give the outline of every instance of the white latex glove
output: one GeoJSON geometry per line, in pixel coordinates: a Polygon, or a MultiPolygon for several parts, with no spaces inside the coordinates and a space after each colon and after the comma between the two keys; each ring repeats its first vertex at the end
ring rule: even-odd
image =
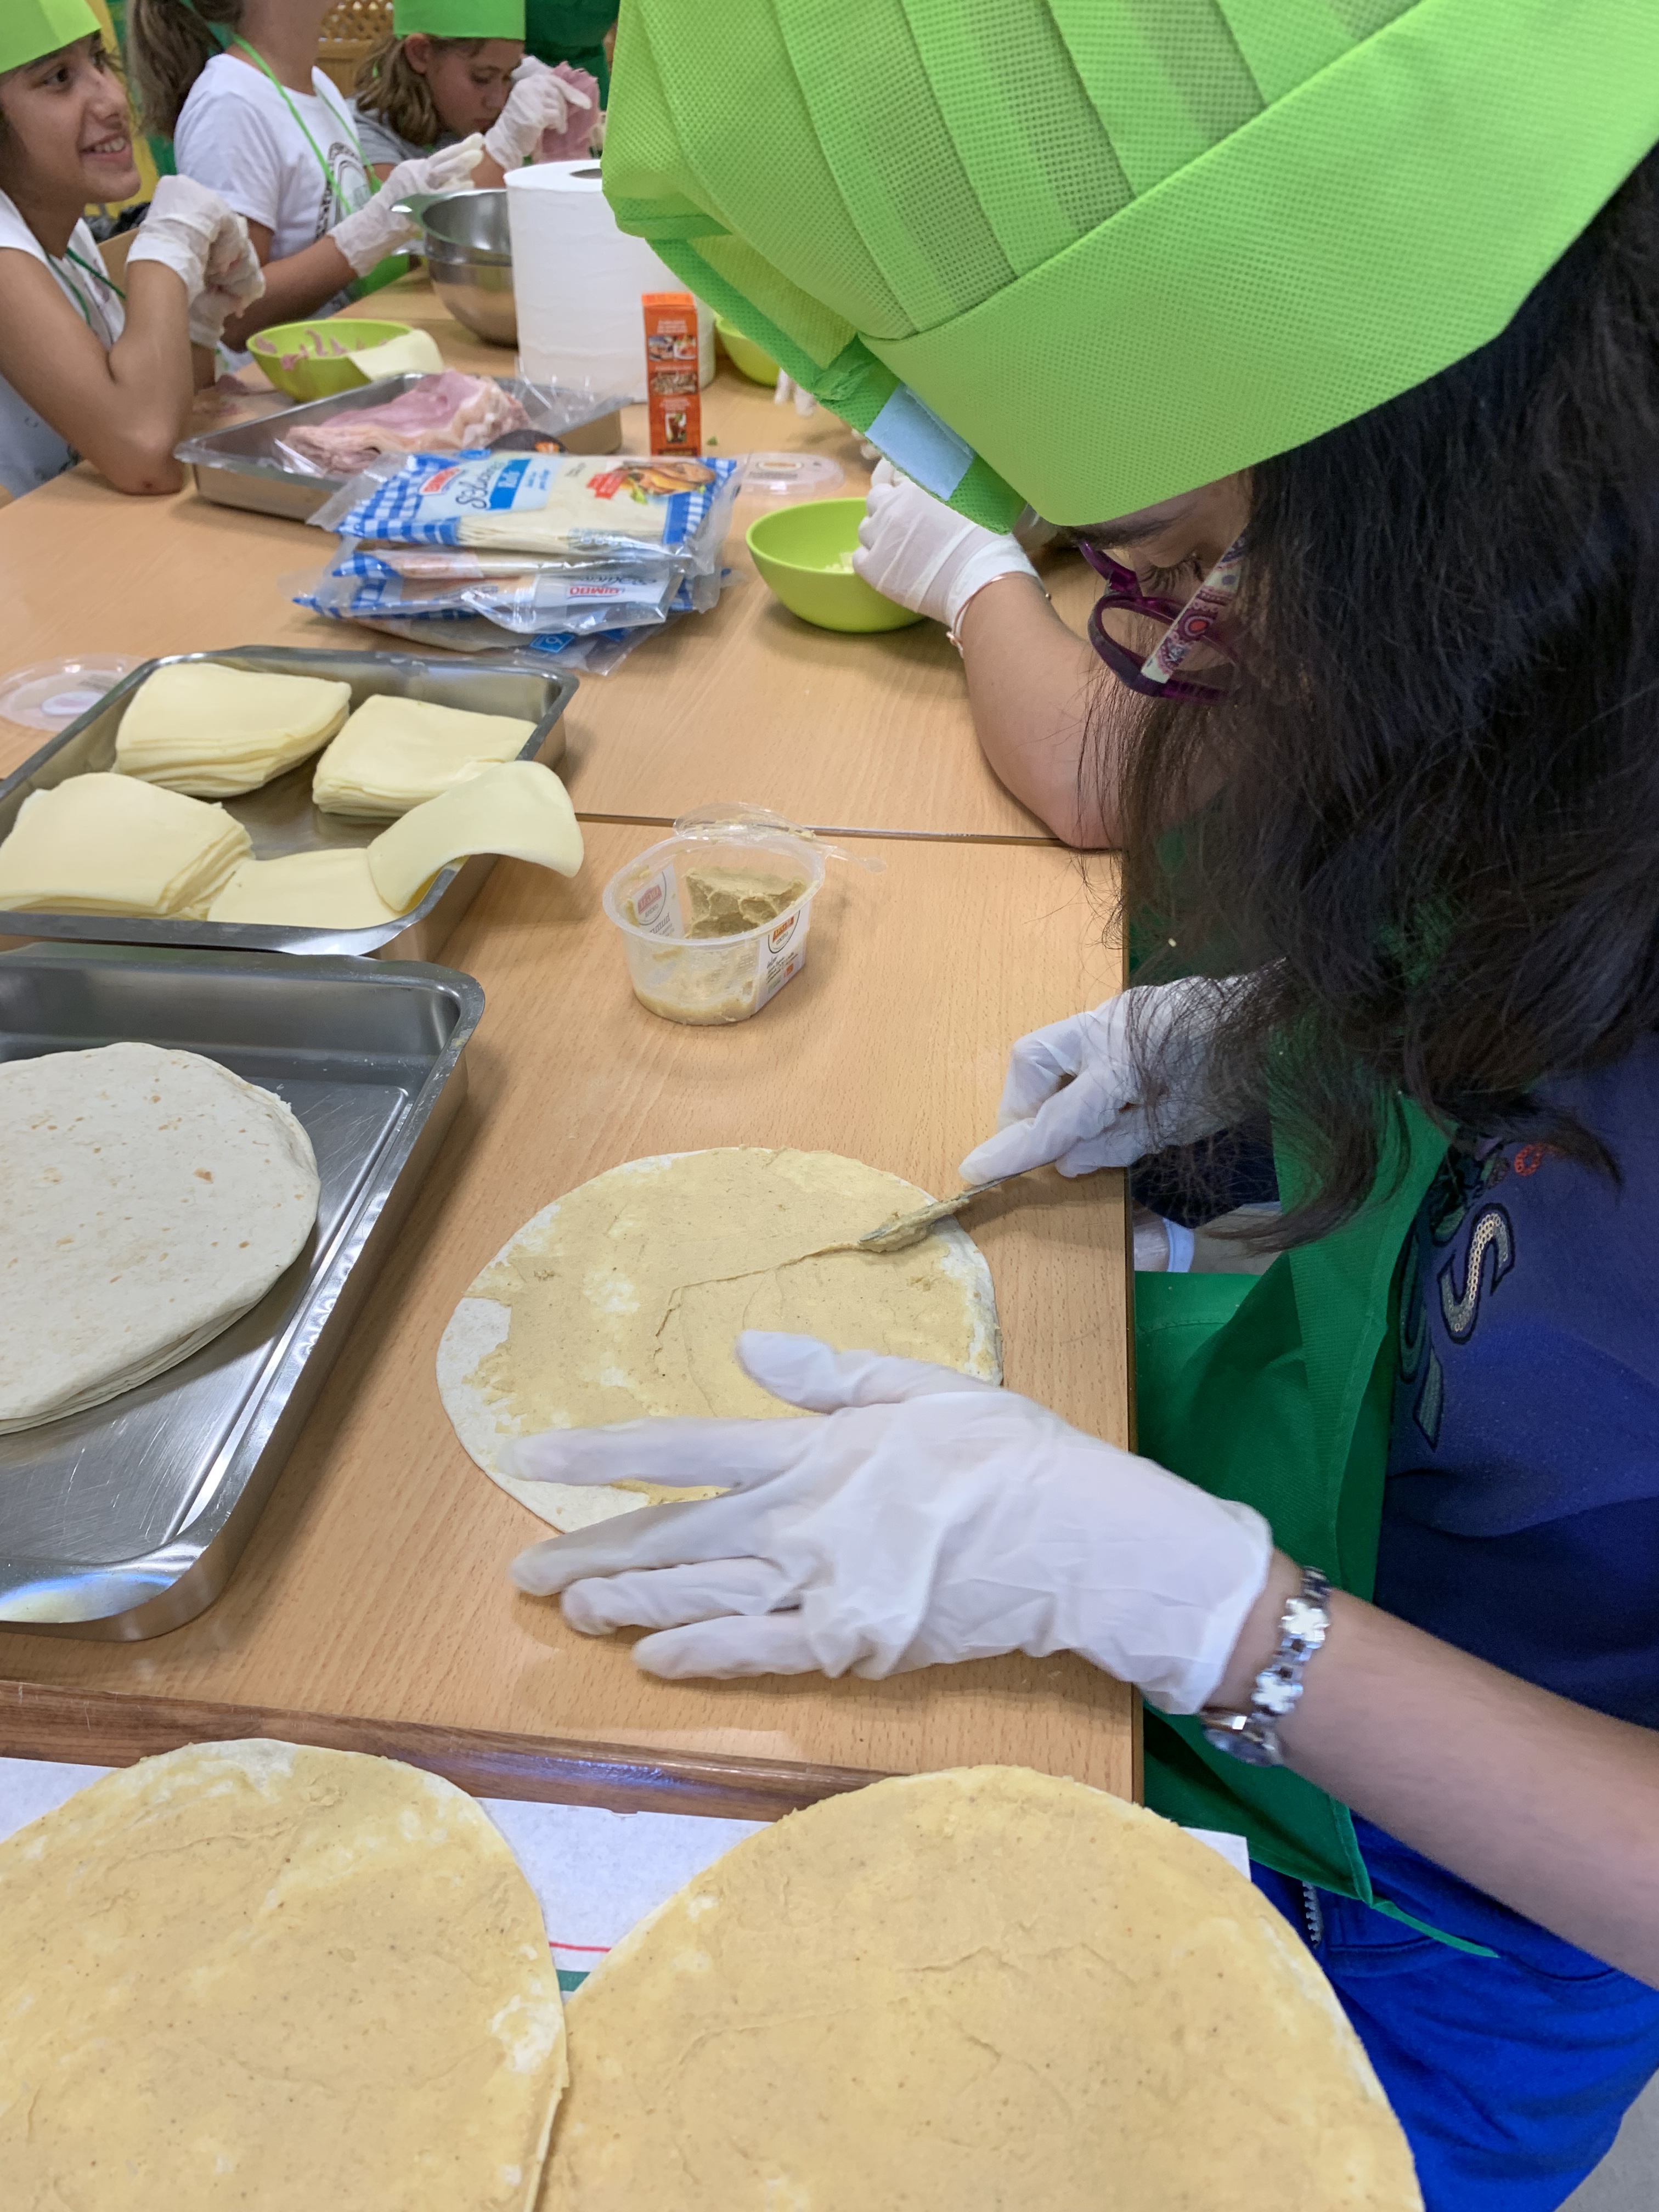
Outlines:
{"type": "Polygon", "coordinates": [[[1269,1567],[1272,1533],[1253,1508],[1216,1498],[1157,1466],[1077,1431],[1033,1401],[942,1367],[863,1352],[837,1353],[812,1338],[747,1331],[737,1340],[739,1362],[764,1389],[814,1413],[810,1419],[645,1420],[523,1439],[512,1451],[515,1474],[580,1485],[639,1476],[656,1483],[730,1485],[720,1498],[635,1510],[529,1549],[513,1563],[514,1581],[538,1595],[562,1591],[565,1618],[586,1634],[641,1625],[655,1632],[634,1648],[640,1666],[664,1677],[853,1671],[866,1678],[1018,1650],[1037,1656],[1069,1650],[1145,1691],[1164,1711],[1191,1712],[1211,1698],[1269,1567]]]}
{"type": "Polygon", "coordinates": [[[883,460],[876,466],[852,567],[873,588],[899,604],[943,623],[953,636],[970,599],[981,588],[1007,574],[1036,575],[1032,564],[1013,535],[999,535],[960,516],[883,460]]]}
{"type": "Polygon", "coordinates": [[[1076,1176],[1105,1167],[1124,1167],[1168,1146],[1192,1143],[1224,1126],[1228,1115],[1207,1096],[1205,1079],[1210,1035],[1218,1017],[1240,988],[1240,979],[1189,979],[1166,985],[1135,987],[1098,1007],[1033,1031],[1013,1044],[999,1112],[999,1133],[975,1147],[960,1164],[963,1181],[979,1183],[1052,1163],[1062,1176],[1076,1176]],[[1141,1084],[1140,1066],[1158,1071],[1158,1093],[1141,1084]]]}
{"type": "Polygon", "coordinates": [[[592,111],[593,102],[586,94],[535,58],[527,56],[514,73],[513,88],[501,113],[483,138],[483,151],[505,171],[520,167],[534,155],[545,131],[564,133],[569,127],[571,111],[592,111]]]}
{"type": "Polygon", "coordinates": [[[787,372],[780,369],[774,392],[774,404],[782,405],[793,400],[797,415],[805,419],[816,412],[819,403],[815,394],[799,386],[787,372]]]}
{"type": "Polygon", "coordinates": [[[159,179],[151,204],[129,252],[128,265],[149,260],[161,263],[179,275],[185,285],[190,310],[189,333],[192,343],[210,349],[217,345],[227,318],[264,294],[264,276],[250,241],[246,223],[216,192],[182,176],[168,176],[159,179]]]}
{"type": "Polygon", "coordinates": [[[365,206],[342,218],[328,234],[356,275],[365,275],[389,254],[419,235],[419,222],[399,210],[398,204],[414,195],[441,193],[464,185],[483,156],[484,141],[477,133],[448,148],[398,164],[365,206]]]}

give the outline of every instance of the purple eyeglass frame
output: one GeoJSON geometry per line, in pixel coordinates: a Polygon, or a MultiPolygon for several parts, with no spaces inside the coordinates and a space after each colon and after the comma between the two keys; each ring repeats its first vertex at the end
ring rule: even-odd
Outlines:
{"type": "MultiPolygon", "coordinates": [[[[1127,688],[1146,696],[1209,704],[1227,697],[1228,686],[1206,684],[1174,675],[1160,682],[1144,673],[1146,658],[1109,635],[1102,618],[1108,610],[1118,608],[1173,626],[1190,603],[1144,594],[1134,571],[1086,540],[1077,541],[1085,561],[1109,586],[1091,611],[1087,632],[1092,647],[1117,679],[1127,688]]],[[[1221,635],[1212,629],[1203,641],[1230,660],[1234,656],[1221,635]]]]}

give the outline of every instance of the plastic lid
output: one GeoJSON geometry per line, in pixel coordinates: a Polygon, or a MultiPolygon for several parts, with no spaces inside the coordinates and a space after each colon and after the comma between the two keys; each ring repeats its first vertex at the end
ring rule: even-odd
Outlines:
{"type": "Polygon", "coordinates": [[[824,495],[843,482],[844,472],[840,464],[830,456],[805,453],[775,452],[750,453],[745,459],[741,489],[775,496],[824,495]]]}
{"type": "Polygon", "coordinates": [[[849,862],[871,874],[884,873],[886,864],[883,858],[849,852],[841,846],[826,842],[817,831],[801,825],[778,812],[750,801],[717,799],[678,817],[672,826],[676,836],[683,839],[716,838],[727,842],[739,842],[746,836],[785,836],[811,843],[830,857],[849,862]]]}
{"type": "Polygon", "coordinates": [[[140,664],[134,658],[116,654],[98,654],[33,664],[0,677],[0,718],[43,731],[57,732],[97,706],[108,691],[140,664]]]}

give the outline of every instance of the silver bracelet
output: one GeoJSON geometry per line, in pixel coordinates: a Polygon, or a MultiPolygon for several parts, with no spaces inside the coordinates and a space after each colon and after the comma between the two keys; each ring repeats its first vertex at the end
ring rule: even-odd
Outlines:
{"type": "Polygon", "coordinates": [[[1255,1766],[1276,1766],[1285,1763],[1278,1731],[1304,1695],[1304,1674],[1310,1660],[1323,1646],[1330,1625],[1328,1580],[1316,1569],[1304,1567],[1298,1592],[1288,1600],[1281,1619],[1279,1646],[1271,1662],[1255,1678],[1249,1710],[1205,1708],[1200,1716],[1207,1744],[1255,1766]]]}

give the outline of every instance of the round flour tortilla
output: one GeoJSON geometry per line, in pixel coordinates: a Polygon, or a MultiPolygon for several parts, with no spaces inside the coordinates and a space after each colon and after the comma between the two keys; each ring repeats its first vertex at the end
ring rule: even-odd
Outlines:
{"type": "Polygon", "coordinates": [[[301,1250],[316,1220],[319,1184],[311,1140],[284,1102],[205,1057],[137,1042],[0,1064],[0,1155],[6,1162],[5,1206],[0,1209],[0,1434],[22,1430],[102,1403],[185,1358],[254,1306],[301,1250]]]}
{"type": "Polygon", "coordinates": [[[1306,1948],[1251,1886],[1206,1846],[1158,1816],[1081,1785],[1012,1768],[984,1767],[881,1783],[796,1813],[736,1846],[630,1934],[569,2001],[570,2075],[548,2163],[540,2212],[728,2212],[741,2205],[799,2212],[901,2207],[911,2212],[1422,2212],[1410,2151],[1358,2039],[1306,1948]]]}
{"type": "Polygon", "coordinates": [[[554,1528],[567,1531],[652,1502],[716,1494],[633,1482],[592,1488],[523,1480],[502,1470],[501,1448],[517,1437],[659,1415],[775,1417],[798,1413],[747,1378],[732,1355],[736,1335],[749,1328],[817,1334],[839,1349],[865,1349],[947,1364],[990,1381],[1000,1380],[1000,1346],[991,1277],[980,1251],[955,1222],[942,1222],[907,1253],[805,1257],[827,1244],[853,1241],[890,1218],[929,1202],[929,1194],[900,1177],[830,1152],[729,1148],[632,1160],[583,1184],[527,1221],[477,1279],[453,1316],[440,1345],[436,1372],[442,1401],[465,1449],[492,1479],[554,1528]]]}
{"type": "Polygon", "coordinates": [[[107,1777],[0,1844],[0,2194],[15,2212],[526,2212],[534,2196],[566,2068],[562,2002],[538,1904],[504,1840],[476,1804],[447,1782],[391,1760],[253,1741],[185,1748],[107,1777]]]}

